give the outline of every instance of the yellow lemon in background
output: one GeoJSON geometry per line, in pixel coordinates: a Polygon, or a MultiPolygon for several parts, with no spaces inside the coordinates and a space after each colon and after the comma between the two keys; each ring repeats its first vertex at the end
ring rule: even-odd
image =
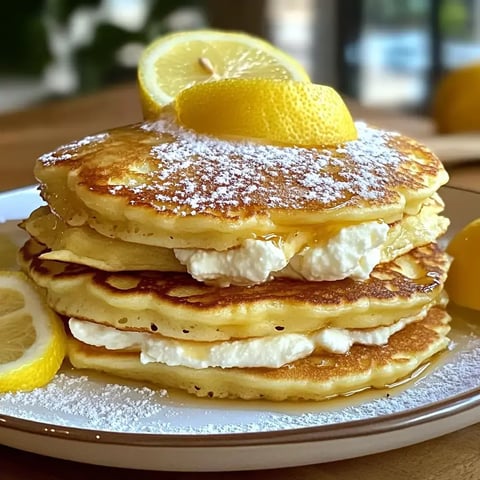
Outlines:
{"type": "Polygon", "coordinates": [[[218,136],[252,138],[275,143],[302,146],[313,146],[334,145],[357,139],[357,131],[349,111],[339,94],[333,89],[327,86],[295,81],[281,81],[263,78],[229,79],[196,85],[180,92],[176,99],[175,108],[180,123],[199,132],[218,136]]]}
{"type": "Polygon", "coordinates": [[[432,109],[432,114],[438,133],[453,133],[473,131],[480,131],[480,63],[475,63],[452,71],[446,74],[440,81],[434,95],[432,109]]]}
{"type": "Polygon", "coordinates": [[[460,231],[454,237],[447,247],[447,251],[453,258],[446,284],[446,290],[451,300],[457,304],[464,307],[480,310],[480,218],[471,222],[460,231]]]}
{"type": "Polygon", "coordinates": [[[193,30],[165,35],[152,42],[143,52],[138,65],[138,80],[143,111],[145,119],[154,119],[162,108],[172,102],[179,92],[199,83],[228,78],[245,78],[260,77],[280,79],[291,79],[309,82],[309,76],[303,67],[293,58],[264,40],[247,34],[212,30],[193,30]]]}
{"type": "Polygon", "coordinates": [[[39,290],[23,273],[3,271],[0,275],[0,392],[30,390],[47,384],[55,375],[63,362],[66,350],[66,338],[62,321],[46,304],[39,290]]]}

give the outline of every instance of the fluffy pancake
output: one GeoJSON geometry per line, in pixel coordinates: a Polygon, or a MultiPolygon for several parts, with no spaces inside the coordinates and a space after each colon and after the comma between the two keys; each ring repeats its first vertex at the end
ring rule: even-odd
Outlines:
{"type": "Polygon", "coordinates": [[[185,273],[163,272],[105,272],[80,265],[39,259],[45,248],[31,239],[21,250],[20,263],[38,285],[46,289],[49,304],[59,313],[112,326],[122,330],[155,332],[172,338],[207,341],[226,340],[233,338],[258,337],[285,333],[313,331],[327,325],[350,328],[363,328],[392,324],[400,318],[416,314],[422,308],[437,301],[440,297],[450,261],[449,257],[434,243],[415,249],[391,262],[377,266],[367,281],[308,282],[286,279],[277,279],[263,284],[250,287],[233,286],[225,288],[210,286],[197,282],[185,273]]]}
{"type": "MultiPolygon", "coordinates": [[[[100,234],[86,225],[74,227],[68,225],[50,211],[49,207],[45,206],[34,211],[21,225],[31,237],[48,247],[48,251],[41,255],[43,259],[77,263],[108,271],[153,270],[181,272],[185,271],[185,266],[180,263],[175,256],[173,249],[140,244],[107,237],[100,234]]],[[[439,214],[445,206],[437,194],[425,201],[419,213],[415,215],[404,215],[401,220],[390,226],[385,243],[381,246],[381,262],[388,262],[416,247],[433,242],[446,231],[449,221],[439,214]]],[[[297,238],[284,246],[292,256],[305,246],[297,238]]]]}
{"type": "Polygon", "coordinates": [[[206,397],[281,400],[316,400],[369,387],[381,388],[408,375],[433,355],[446,347],[449,317],[443,309],[434,306],[423,320],[411,324],[392,336],[387,346],[353,346],[347,355],[317,353],[279,368],[215,368],[195,369],[179,366],[173,367],[158,363],[140,364],[138,352],[114,352],[84,344],[73,339],[69,339],[68,356],[74,367],[94,369],[127,378],[155,383],[165,387],[179,388],[201,397],[206,397]]]}
{"type": "Polygon", "coordinates": [[[168,112],[158,122],[139,124],[84,138],[40,157],[35,166],[35,173],[41,184],[42,195],[55,213],[71,226],[88,225],[104,235],[133,242],[170,248],[210,248],[221,250],[237,245],[247,238],[258,238],[273,234],[283,237],[300,232],[310,237],[309,243],[315,242],[323,231],[339,226],[380,219],[388,223],[400,220],[404,214],[416,215],[423,204],[448,178],[442,164],[427,148],[404,136],[358,124],[359,138],[333,149],[310,149],[214,139],[179,127],[168,112]]]}

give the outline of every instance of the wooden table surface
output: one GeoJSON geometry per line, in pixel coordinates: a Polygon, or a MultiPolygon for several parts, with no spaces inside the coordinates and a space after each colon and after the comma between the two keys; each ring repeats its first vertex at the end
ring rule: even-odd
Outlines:
{"type": "MultiPolygon", "coordinates": [[[[267,471],[193,474],[185,473],[136,471],[82,464],[40,456],[0,446],[0,480],[47,480],[98,478],[130,479],[143,480],[156,478],[171,479],[227,479],[323,480],[340,478],[344,480],[371,479],[447,480],[461,478],[465,480],[480,479],[480,423],[439,438],[389,452],[343,461],[326,464],[267,471]]],[[[134,85],[124,85],[86,97],[52,102],[29,110],[7,114],[0,116],[0,191],[16,188],[34,183],[32,169],[35,157],[63,143],[94,132],[140,120],[141,114],[134,85]]],[[[355,118],[362,118],[383,127],[398,130],[439,146],[441,159],[445,146],[434,134],[431,123],[426,119],[377,110],[366,109],[350,101],[350,107],[355,118]]],[[[450,184],[474,190],[480,191],[480,162],[461,163],[450,152],[445,150],[446,163],[451,176],[450,184]]],[[[480,145],[478,138],[469,136],[467,141],[474,142],[471,146],[480,145]]],[[[451,139],[463,148],[467,142],[463,139],[451,139]]]]}

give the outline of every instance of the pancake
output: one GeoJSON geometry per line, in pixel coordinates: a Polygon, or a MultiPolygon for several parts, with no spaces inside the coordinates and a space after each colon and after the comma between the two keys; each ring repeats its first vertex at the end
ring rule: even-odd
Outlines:
{"type": "Polygon", "coordinates": [[[278,368],[213,368],[195,369],[179,366],[170,366],[160,363],[141,364],[138,353],[111,351],[97,347],[93,347],[69,338],[68,355],[73,366],[80,369],[94,369],[125,378],[154,383],[166,388],[178,388],[200,397],[259,399],[279,401],[288,400],[321,400],[335,395],[346,394],[369,387],[382,388],[407,376],[438,352],[448,345],[449,316],[442,308],[433,307],[423,320],[411,324],[393,335],[386,346],[367,346],[354,345],[346,355],[317,352],[310,356],[278,368]]]}
{"type": "Polygon", "coordinates": [[[188,274],[171,272],[106,272],[75,264],[39,259],[45,247],[30,239],[21,250],[19,260],[22,267],[38,285],[46,289],[49,305],[62,315],[88,320],[124,330],[154,332],[168,337],[201,341],[227,340],[231,338],[261,337],[281,333],[310,332],[328,325],[349,328],[365,328],[392,324],[401,318],[416,314],[424,307],[436,302],[441,296],[450,260],[448,256],[434,243],[415,249],[391,262],[377,266],[368,280],[362,281],[308,282],[289,279],[277,279],[251,287],[233,286],[225,288],[205,285],[192,279],[188,274]]]}
{"type": "MultiPolygon", "coordinates": [[[[175,256],[173,249],[140,244],[107,237],[100,234],[86,225],[72,228],[51,212],[47,205],[34,211],[21,225],[33,239],[48,247],[48,251],[42,254],[42,259],[77,263],[108,271],[152,270],[182,272],[186,269],[175,256]]],[[[381,248],[381,262],[388,262],[416,247],[433,242],[447,230],[449,220],[438,214],[445,208],[439,196],[436,194],[425,201],[419,213],[415,215],[404,215],[401,220],[390,225],[385,241],[381,248]]],[[[300,251],[304,246],[297,237],[289,242],[286,240],[285,250],[292,256],[300,251]]]]}
{"type": "Polygon", "coordinates": [[[201,248],[223,250],[239,245],[246,239],[276,235],[281,239],[301,232],[307,244],[316,243],[330,229],[375,220],[392,223],[401,219],[404,214],[416,215],[425,201],[433,195],[447,180],[448,176],[440,161],[431,151],[408,137],[358,124],[359,139],[331,149],[311,149],[260,144],[244,141],[221,140],[192,132],[176,125],[170,112],[166,112],[159,121],[128,126],[84,138],[40,157],[35,166],[35,174],[41,184],[41,193],[54,213],[71,226],[88,225],[103,235],[132,242],[169,248],[201,248]]]}

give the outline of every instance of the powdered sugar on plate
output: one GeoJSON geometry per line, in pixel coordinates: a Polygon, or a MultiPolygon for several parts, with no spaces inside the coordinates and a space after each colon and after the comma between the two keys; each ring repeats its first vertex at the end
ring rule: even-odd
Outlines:
{"type": "Polygon", "coordinates": [[[53,381],[43,388],[39,388],[29,392],[7,393],[0,396],[1,409],[3,413],[23,418],[29,418],[29,410],[35,408],[35,421],[65,425],[66,421],[81,427],[104,430],[123,431],[142,431],[141,423],[160,412],[164,408],[160,400],[167,394],[164,390],[155,391],[146,387],[132,387],[120,384],[100,382],[83,375],[77,375],[65,372],[57,375],[53,381]]]}

